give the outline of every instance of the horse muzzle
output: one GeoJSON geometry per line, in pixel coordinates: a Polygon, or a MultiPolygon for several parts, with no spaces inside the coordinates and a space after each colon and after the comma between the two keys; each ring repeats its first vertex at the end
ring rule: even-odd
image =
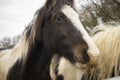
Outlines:
{"type": "Polygon", "coordinates": [[[90,67],[95,66],[99,63],[98,62],[99,50],[97,48],[93,49],[89,49],[87,45],[85,44],[81,44],[83,45],[76,45],[78,46],[74,47],[74,50],[73,50],[75,62],[77,63],[77,67],[81,67],[81,64],[83,66],[84,64],[85,67],[90,66],[90,67]],[[80,64],[80,65],[79,66],[79,64],[80,64]]]}

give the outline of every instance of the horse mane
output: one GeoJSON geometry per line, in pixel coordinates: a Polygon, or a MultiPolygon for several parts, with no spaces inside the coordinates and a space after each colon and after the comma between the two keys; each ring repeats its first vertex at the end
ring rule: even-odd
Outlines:
{"type": "Polygon", "coordinates": [[[94,40],[96,44],[100,51],[100,55],[98,60],[98,64],[97,68],[90,69],[88,72],[89,73],[91,73],[91,75],[86,75],[84,76],[88,79],[86,80],[91,79],[89,80],[93,79],[93,80],[97,78],[99,80],[112,77],[117,76],[119,76],[120,74],[120,27],[119,25],[115,26],[117,25],[112,26],[114,25],[107,25],[109,26],[105,25],[104,26],[102,25],[99,26],[92,30],[92,37],[94,40]]]}
{"type": "Polygon", "coordinates": [[[109,22],[99,25],[95,27],[90,31],[89,35],[92,36],[98,33],[99,32],[103,31],[109,29],[107,28],[119,27],[120,23],[118,22],[110,21],[112,22],[109,22]]]}

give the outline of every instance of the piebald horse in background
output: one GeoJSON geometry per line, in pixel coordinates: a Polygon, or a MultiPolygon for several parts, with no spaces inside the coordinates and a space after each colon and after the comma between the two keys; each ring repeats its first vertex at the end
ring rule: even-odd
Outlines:
{"type": "Polygon", "coordinates": [[[50,63],[52,58],[54,54],[56,54],[67,59],[73,64],[78,67],[82,64],[91,63],[96,63],[97,57],[98,55],[99,57],[99,51],[92,39],[89,36],[83,27],[79,19],[79,15],[75,9],[73,0],[47,0],[42,8],[41,8],[37,11],[33,20],[25,30],[21,37],[20,41],[19,42],[13,49],[9,50],[1,51],[4,55],[0,56],[0,80],[50,80],[49,69],[50,63]]]}
{"type": "Polygon", "coordinates": [[[79,68],[75,66],[68,60],[63,57],[59,58],[59,61],[57,57],[57,61],[55,56],[54,58],[53,58],[50,69],[51,75],[52,80],[57,80],[57,77],[62,77],[62,80],[102,80],[113,77],[120,76],[120,24],[116,25],[108,24],[102,24],[104,25],[100,25],[91,31],[91,34],[92,38],[95,42],[97,46],[100,51],[100,54],[98,58],[98,64],[94,66],[90,66],[90,65],[79,68]],[[56,75],[56,70],[58,71],[56,75]],[[57,65],[57,66],[55,65],[56,63],[57,65]]]}

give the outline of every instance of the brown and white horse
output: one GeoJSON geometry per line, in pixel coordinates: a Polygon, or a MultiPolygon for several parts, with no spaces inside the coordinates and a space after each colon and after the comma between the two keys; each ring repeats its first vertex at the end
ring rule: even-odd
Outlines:
{"type": "Polygon", "coordinates": [[[72,0],[46,0],[44,6],[37,11],[35,16],[33,20],[30,24],[25,30],[21,37],[21,38],[19,42],[13,49],[9,50],[1,51],[0,62],[0,80],[50,80],[49,70],[50,62],[54,54],[64,57],[70,61],[73,64],[77,65],[79,68],[80,64],[92,63],[96,63],[97,56],[99,55],[99,51],[92,39],[89,36],[83,27],[79,19],[79,15],[75,9],[74,6],[74,1],[72,0]]]}
{"type": "Polygon", "coordinates": [[[98,65],[93,66],[87,65],[89,66],[84,66],[84,65],[79,68],[78,68],[71,63],[70,64],[69,60],[65,59],[64,57],[60,58],[59,56],[59,59],[55,60],[56,58],[54,57],[52,61],[50,69],[51,69],[51,74],[52,80],[59,80],[59,77],[62,80],[102,80],[113,77],[120,76],[120,24],[113,25],[110,23],[111,24],[106,24],[100,25],[91,31],[91,33],[92,37],[100,51],[100,54],[98,58],[98,65]],[[57,75],[56,73],[57,70],[57,75]]]}

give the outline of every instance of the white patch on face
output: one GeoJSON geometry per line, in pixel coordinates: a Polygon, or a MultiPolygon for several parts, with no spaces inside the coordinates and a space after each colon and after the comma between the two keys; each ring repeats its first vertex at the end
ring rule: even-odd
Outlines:
{"type": "Polygon", "coordinates": [[[99,51],[95,44],[95,43],[92,39],[88,34],[84,28],[79,18],[79,14],[71,7],[67,5],[64,5],[62,9],[62,12],[65,13],[63,14],[67,16],[67,17],[73,24],[78,31],[80,31],[83,36],[82,36],[84,40],[85,40],[88,45],[89,48],[88,53],[92,54],[94,56],[98,56],[99,55],[99,51]]]}

